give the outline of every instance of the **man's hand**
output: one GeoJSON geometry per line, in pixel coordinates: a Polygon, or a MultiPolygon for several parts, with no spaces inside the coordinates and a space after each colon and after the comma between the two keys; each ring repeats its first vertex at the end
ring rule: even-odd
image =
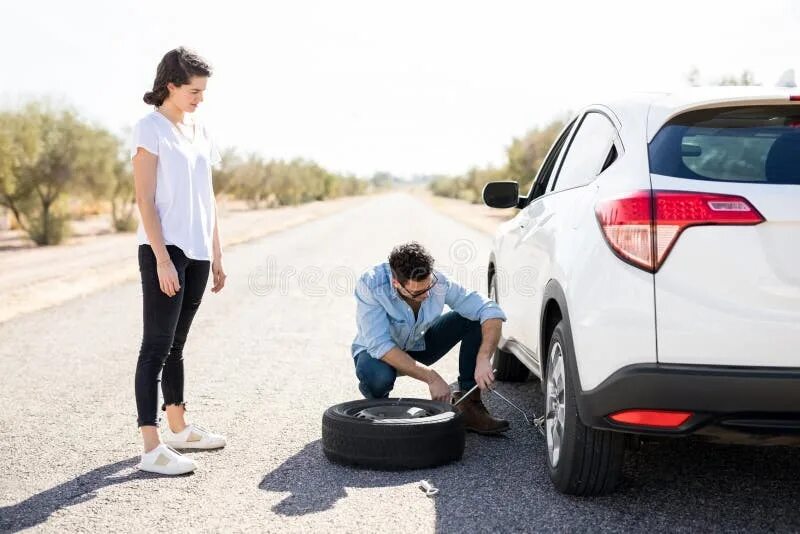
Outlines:
{"type": "Polygon", "coordinates": [[[436,371],[431,371],[430,377],[428,381],[431,399],[436,401],[449,402],[451,397],[451,394],[449,386],[436,371]]]}
{"type": "Polygon", "coordinates": [[[484,357],[479,355],[476,362],[474,378],[481,390],[484,390],[493,386],[495,379],[492,368],[490,358],[484,357]]]}

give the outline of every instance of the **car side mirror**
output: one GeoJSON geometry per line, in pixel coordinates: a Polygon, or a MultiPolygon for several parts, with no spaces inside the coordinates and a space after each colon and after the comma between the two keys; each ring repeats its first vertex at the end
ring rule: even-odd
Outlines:
{"type": "Polygon", "coordinates": [[[519,184],[515,181],[500,181],[496,182],[490,182],[485,185],[483,189],[482,196],[484,202],[487,206],[495,208],[505,208],[518,207],[520,203],[519,192],[519,184]]]}

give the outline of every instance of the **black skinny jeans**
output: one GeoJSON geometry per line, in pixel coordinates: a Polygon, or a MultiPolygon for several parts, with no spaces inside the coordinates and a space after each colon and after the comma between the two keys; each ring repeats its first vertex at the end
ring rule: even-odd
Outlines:
{"type": "Polygon", "coordinates": [[[158,376],[162,372],[161,387],[165,405],[182,405],[184,385],[183,348],[194,316],[200,305],[209,277],[210,261],[188,259],[179,247],[172,245],[166,247],[178,274],[180,289],[172,298],[161,291],[157,271],[157,261],[150,245],[139,245],[138,255],[143,297],[143,336],[135,376],[135,391],[138,415],[138,426],[157,426],[158,376]]]}

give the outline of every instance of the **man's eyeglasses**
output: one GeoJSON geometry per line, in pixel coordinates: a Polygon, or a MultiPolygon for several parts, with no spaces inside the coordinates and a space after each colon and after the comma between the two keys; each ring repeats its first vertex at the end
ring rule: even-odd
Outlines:
{"type": "Polygon", "coordinates": [[[432,279],[432,283],[426,288],[422,290],[413,292],[409,290],[401,284],[401,286],[411,297],[415,298],[431,290],[436,284],[438,280],[434,273],[431,273],[432,279]]]}

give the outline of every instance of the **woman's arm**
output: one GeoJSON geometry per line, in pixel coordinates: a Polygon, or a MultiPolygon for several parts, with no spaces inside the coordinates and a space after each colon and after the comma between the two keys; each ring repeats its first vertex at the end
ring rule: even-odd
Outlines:
{"type": "Polygon", "coordinates": [[[143,148],[139,147],[132,161],[137,206],[140,212],[143,226],[156,258],[160,285],[163,292],[170,296],[174,296],[180,289],[177,273],[165,245],[159,217],[155,206],[156,182],[157,156],[143,148]]]}
{"type": "Polygon", "coordinates": [[[161,225],[155,204],[157,157],[140,146],[132,161],[137,205],[141,215],[144,228],[147,236],[158,262],[160,263],[170,258],[164,242],[161,225]]]}
{"type": "Polygon", "coordinates": [[[216,198],[214,198],[214,209],[215,217],[213,235],[213,256],[214,260],[221,259],[222,255],[221,245],[219,233],[216,198]]]}
{"type": "Polygon", "coordinates": [[[215,217],[213,235],[213,259],[212,264],[213,286],[211,291],[215,293],[221,291],[225,284],[226,276],[222,264],[222,254],[217,212],[216,198],[214,198],[214,211],[215,217]]]}

